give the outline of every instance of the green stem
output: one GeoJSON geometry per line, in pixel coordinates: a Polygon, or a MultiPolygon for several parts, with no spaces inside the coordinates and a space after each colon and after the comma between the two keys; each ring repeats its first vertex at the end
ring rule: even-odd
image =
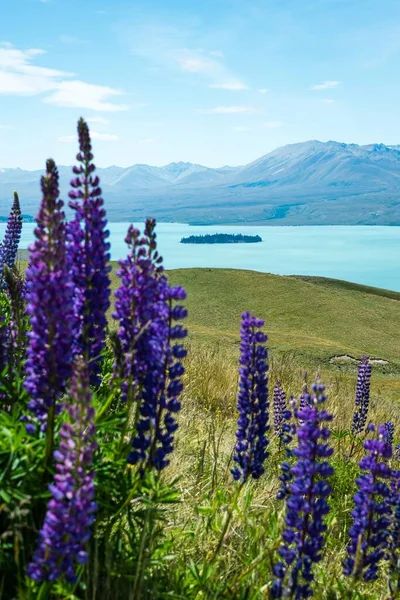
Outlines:
{"type": "Polygon", "coordinates": [[[143,582],[147,561],[143,558],[147,548],[148,537],[148,527],[150,519],[150,514],[151,508],[147,508],[145,519],[141,533],[137,566],[136,571],[134,585],[132,593],[132,600],[140,600],[143,584],[143,582]]]}
{"type": "Polygon", "coordinates": [[[235,510],[240,493],[244,486],[244,482],[243,482],[238,486],[231,505],[227,513],[223,527],[221,533],[217,546],[213,554],[211,559],[211,563],[213,563],[218,555],[221,549],[230,523],[235,510]]]}

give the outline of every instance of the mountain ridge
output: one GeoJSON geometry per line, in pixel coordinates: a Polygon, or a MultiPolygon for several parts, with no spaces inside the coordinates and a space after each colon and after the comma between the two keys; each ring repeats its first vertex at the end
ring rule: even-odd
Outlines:
{"type": "MultiPolygon", "coordinates": [[[[112,166],[98,169],[109,218],[114,221],[139,220],[151,215],[162,221],[179,221],[197,224],[230,223],[257,223],[287,225],[316,224],[363,224],[400,225],[400,145],[387,145],[380,143],[361,145],[330,141],[311,140],[280,147],[242,166],[213,168],[185,161],[173,162],[163,166],[137,164],[126,167],[112,166]]],[[[42,170],[28,171],[17,168],[0,169],[0,217],[8,212],[7,202],[16,187],[24,205],[24,212],[36,214],[40,198],[39,181],[42,170]]],[[[67,198],[71,167],[59,166],[62,197],[67,198]]]]}

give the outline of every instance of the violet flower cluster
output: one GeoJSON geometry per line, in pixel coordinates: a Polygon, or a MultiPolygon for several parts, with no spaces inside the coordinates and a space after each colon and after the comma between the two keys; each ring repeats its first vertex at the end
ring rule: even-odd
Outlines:
{"type": "Polygon", "coordinates": [[[329,511],[328,499],[331,489],[326,480],[333,474],[333,469],[327,459],[334,453],[327,443],[330,433],[325,424],[332,420],[332,416],[325,410],[318,407],[326,400],[324,385],[317,381],[313,386],[313,392],[309,404],[295,413],[301,424],[297,431],[298,446],[292,451],[297,460],[291,470],[293,479],[289,486],[289,494],[286,500],[286,514],[285,521],[286,527],[282,535],[283,541],[279,550],[280,560],[274,567],[275,578],[271,592],[273,598],[284,598],[289,597],[298,600],[312,596],[311,584],[314,578],[312,570],[313,564],[321,561],[321,553],[324,543],[324,534],[327,528],[324,520],[329,511]]]}
{"type": "Polygon", "coordinates": [[[14,199],[12,208],[7,221],[6,229],[3,241],[0,244],[0,288],[4,286],[4,279],[3,274],[4,266],[6,265],[11,269],[13,268],[17,255],[18,248],[22,230],[22,218],[19,201],[17,193],[14,193],[14,199]]]}
{"type": "Polygon", "coordinates": [[[378,431],[378,437],[365,441],[364,446],[367,453],[359,463],[360,468],[364,471],[356,481],[358,490],[354,497],[355,508],[352,512],[353,522],[349,532],[350,540],[347,550],[348,556],[343,563],[345,575],[352,576],[356,579],[362,578],[366,581],[375,580],[378,576],[379,563],[384,558],[389,540],[389,529],[391,522],[391,491],[387,481],[391,478],[392,472],[387,462],[392,456],[392,447],[387,441],[385,429],[382,425],[378,431]]]}
{"type": "Polygon", "coordinates": [[[384,426],[386,438],[387,443],[392,447],[393,447],[394,437],[394,426],[393,422],[387,421],[389,422],[385,422],[383,426],[384,426]]]}
{"type": "Polygon", "coordinates": [[[354,436],[360,434],[365,428],[368,414],[370,397],[370,381],[372,368],[367,356],[364,355],[359,365],[357,383],[355,403],[355,411],[353,416],[353,420],[351,428],[351,432],[354,436]]]}
{"type": "Polygon", "coordinates": [[[138,408],[134,435],[131,441],[132,449],[128,457],[129,464],[148,464],[160,471],[170,462],[167,457],[173,450],[174,433],[178,426],[174,415],[180,410],[179,397],[183,388],[181,380],[184,370],[181,360],[187,353],[180,342],[187,334],[186,330],[176,322],[186,317],[187,312],[183,307],[174,303],[185,299],[186,294],[182,287],[171,288],[163,274],[162,260],[157,251],[155,228],[155,220],[148,219],[145,226],[144,236],[140,237],[139,231],[130,226],[126,240],[130,250],[128,257],[120,262],[119,275],[121,279],[121,286],[116,292],[115,312],[113,316],[119,321],[118,341],[119,345],[115,365],[115,376],[121,383],[122,398],[131,406],[133,401],[138,408]]]}
{"type": "Polygon", "coordinates": [[[70,181],[74,189],[68,193],[71,199],[70,205],[75,211],[75,219],[69,223],[67,232],[69,268],[74,286],[75,344],[74,353],[83,355],[89,364],[91,385],[99,383],[99,377],[101,354],[104,349],[107,323],[106,313],[110,305],[110,283],[109,272],[111,268],[108,264],[110,260],[110,244],[106,241],[109,236],[106,216],[98,177],[94,175],[95,168],[88,125],[81,118],[78,123],[78,132],[80,151],[76,157],[80,165],[72,167],[76,177],[70,181]]]}
{"type": "Polygon", "coordinates": [[[95,441],[94,410],[91,404],[91,396],[87,366],[79,359],[75,366],[71,384],[71,404],[66,405],[70,421],[63,423],[60,432],[61,441],[58,449],[53,453],[56,463],[54,481],[49,487],[52,497],[48,504],[44,523],[39,535],[38,547],[27,570],[27,574],[36,582],[53,581],[65,578],[67,582],[73,583],[77,580],[76,566],[87,562],[88,557],[85,547],[91,536],[90,528],[94,520],[94,515],[97,508],[95,501],[94,473],[92,469],[93,454],[97,446],[95,441]]]}
{"type": "Polygon", "coordinates": [[[273,409],[274,429],[274,433],[279,439],[280,442],[283,437],[285,432],[286,414],[287,410],[286,405],[286,395],[283,389],[280,381],[276,381],[274,388],[273,395],[273,409]]]}
{"type": "MultiPolygon", "coordinates": [[[[50,408],[53,414],[62,407],[55,405],[65,389],[66,384],[71,374],[71,352],[73,337],[72,300],[73,288],[69,277],[66,254],[63,203],[59,198],[58,173],[54,160],[47,160],[46,175],[41,179],[42,199],[35,230],[35,241],[30,248],[29,264],[26,273],[26,290],[27,310],[30,320],[25,370],[26,369],[25,386],[30,398],[28,406],[44,429],[50,408]]],[[[32,434],[34,426],[30,423],[27,427],[32,434]]]]}
{"type": "Polygon", "coordinates": [[[237,408],[239,413],[237,426],[236,441],[233,458],[236,464],[232,471],[233,478],[244,483],[250,476],[257,480],[264,472],[264,463],[268,455],[267,449],[268,445],[267,433],[269,429],[268,420],[268,366],[267,362],[268,354],[265,345],[268,337],[260,330],[264,325],[264,321],[253,316],[248,311],[242,314],[240,354],[239,385],[237,408]]]}

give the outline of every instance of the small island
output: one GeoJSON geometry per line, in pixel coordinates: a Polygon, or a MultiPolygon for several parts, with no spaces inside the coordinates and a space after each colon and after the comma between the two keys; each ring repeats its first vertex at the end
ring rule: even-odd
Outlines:
{"type": "Polygon", "coordinates": [[[226,244],[249,243],[257,243],[262,242],[262,238],[258,235],[229,234],[219,233],[214,234],[196,235],[192,235],[188,237],[181,239],[181,243],[186,244],[226,244]]]}

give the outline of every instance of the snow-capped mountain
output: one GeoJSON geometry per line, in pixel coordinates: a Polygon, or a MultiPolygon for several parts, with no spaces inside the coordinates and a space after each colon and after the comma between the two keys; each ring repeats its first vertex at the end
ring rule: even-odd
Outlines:
{"type": "MultiPolygon", "coordinates": [[[[215,169],[188,162],[179,162],[160,167],[139,164],[125,168],[114,166],[97,170],[101,180],[109,218],[113,220],[138,220],[151,214],[161,219],[201,223],[226,222],[262,222],[274,224],[333,224],[337,223],[400,224],[400,145],[369,144],[364,146],[334,142],[308,141],[281,147],[242,167],[223,167],[215,169]]],[[[40,197],[39,180],[42,172],[0,168],[0,216],[7,214],[13,190],[18,189],[25,214],[36,214],[40,197]]],[[[67,196],[71,167],[59,167],[62,195],[67,196]]]]}

